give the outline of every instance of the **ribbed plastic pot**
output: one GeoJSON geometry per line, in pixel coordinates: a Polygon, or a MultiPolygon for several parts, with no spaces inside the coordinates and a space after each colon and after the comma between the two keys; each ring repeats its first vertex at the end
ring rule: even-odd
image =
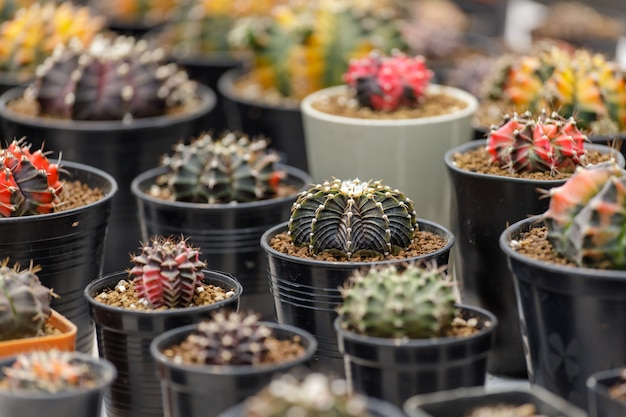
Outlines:
{"type": "Polygon", "coordinates": [[[264,135],[271,140],[270,145],[283,155],[285,164],[295,167],[308,173],[308,167],[301,111],[298,105],[291,107],[266,104],[244,98],[237,95],[234,86],[235,81],[244,73],[242,69],[234,69],[226,72],[219,78],[217,89],[223,100],[228,129],[242,131],[250,135],[264,135]]]}
{"type": "Polygon", "coordinates": [[[46,149],[53,151],[50,157],[55,158],[58,153],[62,153],[63,159],[83,163],[106,171],[116,179],[119,185],[119,191],[113,200],[109,231],[105,248],[104,273],[108,273],[123,270],[128,264],[130,253],[136,250],[137,245],[141,238],[135,199],[130,190],[130,183],[134,177],[158,164],[161,156],[170,152],[173,145],[181,140],[197,135],[206,128],[207,119],[215,104],[215,93],[207,87],[200,85],[197,90],[201,101],[192,111],[175,115],[136,119],[127,124],[120,121],[72,121],[47,118],[29,117],[14,111],[7,107],[8,103],[23,94],[23,87],[12,89],[0,96],[0,117],[5,137],[27,137],[33,148],[39,148],[44,142],[46,149]]]}
{"type": "MultiPolygon", "coordinates": [[[[97,417],[101,416],[103,395],[110,386],[116,375],[116,369],[109,361],[94,357],[88,354],[80,353],[75,353],[81,362],[88,364],[97,376],[97,383],[91,388],[65,392],[52,393],[38,392],[12,392],[0,389],[0,408],[3,416],[18,417],[30,417],[42,415],[49,417],[58,417],[81,416],[97,417]]],[[[4,369],[11,366],[15,360],[15,356],[0,361],[0,380],[5,377],[4,369]]]]}
{"type": "Polygon", "coordinates": [[[112,201],[118,190],[118,186],[113,177],[101,170],[85,165],[65,160],[61,174],[61,180],[78,180],[92,188],[99,188],[103,193],[103,198],[85,206],[65,211],[40,215],[4,218],[0,218],[0,252],[3,258],[8,257],[12,263],[17,262],[24,267],[32,263],[41,266],[41,271],[37,274],[43,285],[53,289],[59,297],[52,300],[51,307],[70,320],[78,327],[76,339],[76,349],[85,353],[92,352],[94,339],[93,324],[89,315],[89,307],[83,297],[83,291],[89,282],[101,275],[102,270],[105,240],[111,212],[112,201]]]}
{"type": "Polygon", "coordinates": [[[341,305],[342,301],[338,288],[356,271],[365,268],[390,264],[401,265],[407,262],[434,261],[439,265],[447,265],[450,251],[454,243],[455,239],[451,232],[439,225],[422,219],[418,219],[419,230],[429,231],[443,238],[446,243],[444,247],[430,254],[406,259],[371,262],[336,262],[307,259],[283,253],[273,248],[269,242],[276,235],[287,231],[287,222],[277,225],[267,230],[261,238],[261,245],[268,258],[268,277],[273,298],[278,322],[302,328],[313,334],[318,339],[318,348],[312,365],[313,369],[330,373],[343,377],[345,371],[343,358],[339,350],[333,322],[337,316],[336,308],[341,305]]]}
{"type": "MultiPolygon", "coordinates": [[[[375,398],[367,398],[367,407],[368,415],[372,417],[406,417],[402,411],[395,406],[375,398]]],[[[244,410],[245,405],[241,403],[226,410],[217,417],[245,417],[244,410]]]]}
{"type": "MultiPolygon", "coordinates": [[[[527,367],[512,273],[509,268],[506,255],[499,249],[499,236],[510,223],[547,211],[549,199],[541,197],[539,189],[547,190],[562,185],[566,180],[535,180],[483,174],[463,170],[454,163],[455,153],[464,153],[486,146],[486,139],[467,143],[451,149],[446,154],[444,159],[452,186],[452,230],[457,239],[455,250],[455,275],[462,285],[463,303],[482,307],[492,312],[498,317],[500,325],[496,331],[495,345],[490,354],[488,369],[490,373],[515,377],[527,377],[527,367]]],[[[618,152],[602,145],[588,144],[587,149],[613,153],[623,167],[625,158],[618,152]]]]}
{"type": "Polygon", "coordinates": [[[106,288],[113,289],[120,279],[127,279],[128,272],[118,272],[104,276],[90,283],[85,290],[84,294],[90,305],[92,316],[96,326],[96,332],[99,354],[113,363],[117,369],[118,374],[104,400],[107,417],[163,417],[162,397],[159,380],[156,371],[156,365],[150,353],[150,345],[153,339],[168,330],[195,323],[208,318],[216,311],[223,309],[237,310],[242,287],[234,277],[215,271],[205,270],[205,283],[219,286],[235,293],[231,298],[210,305],[159,311],[137,311],[109,306],[95,300],[95,296],[106,288]]]}
{"type": "MultiPolygon", "coordinates": [[[[252,310],[262,315],[264,320],[275,320],[275,315],[272,295],[269,290],[267,278],[267,259],[259,243],[262,235],[270,227],[288,220],[291,208],[297,197],[295,193],[290,196],[254,202],[233,204],[202,204],[167,201],[149,196],[147,192],[157,177],[165,173],[166,168],[154,168],[136,177],[131,184],[131,189],[137,200],[138,214],[143,239],[157,235],[178,235],[182,233],[190,243],[200,248],[202,258],[212,270],[226,271],[234,275],[243,286],[244,292],[240,301],[240,309],[245,310],[252,310]]],[[[284,183],[300,191],[309,186],[311,179],[306,173],[296,168],[279,166],[288,173],[284,183]]]]}
{"type": "Polygon", "coordinates": [[[547,389],[583,408],[587,407],[588,398],[586,381],[593,373],[626,365],[626,276],[625,271],[592,269],[558,265],[536,260],[518,253],[511,248],[511,240],[518,240],[523,233],[542,223],[539,215],[513,223],[500,235],[500,246],[508,258],[515,283],[515,291],[520,311],[522,334],[528,345],[529,378],[531,382],[547,389]]]}
{"type": "Polygon", "coordinates": [[[215,417],[228,408],[244,400],[269,384],[275,375],[285,373],[292,369],[306,366],[317,348],[317,342],[311,334],[299,328],[271,322],[262,322],[272,330],[278,340],[288,340],[298,335],[305,349],[305,354],[296,360],[278,364],[259,367],[250,365],[234,366],[209,365],[205,366],[175,364],[161,352],[166,349],[183,341],[197,326],[190,325],[168,331],[155,338],[151,346],[151,353],[156,363],[163,393],[163,406],[167,417],[215,417]]]}
{"type": "Polygon", "coordinates": [[[609,389],[624,380],[626,368],[618,368],[597,372],[591,375],[587,380],[588,398],[588,405],[589,417],[622,417],[626,416],[626,401],[612,398],[610,394],[609,389]]]}
{"type": "Polygon", "coordinates": [[[367,336],[358,334],[346,329],[340,317],[336,318],[334,325],[338,338],[339,348],[344,356],[347,379],[352,389],[368,396],[381,399],[401,407],[408,398],[414,395],[457,388],[484,385],[487,367],[487,354],[493,343],[494,330],[497,326],[497,318],[491,313],[485,310],[468,306],[459,306],[460,314],[464,319],[474,318],[478,319],[480,329],[476,334],[465,337],[446,337],[427,339],[414,339],[400,340],[367,336]]]}
{"type": "Polygon", "coordinates": [[[547,417],[588,417],[584,411],[542,388],[536,386],[531,389],[511,389],[503,388],[493,391],[480,387],[460,388],[453,390],[417,395],[410,398],[404,403],[404,411],[410,417],[464,417],[474,409],[478,407],[501,405],[519,406],[530,403],[536,407],[536,414],[547,417]]]}

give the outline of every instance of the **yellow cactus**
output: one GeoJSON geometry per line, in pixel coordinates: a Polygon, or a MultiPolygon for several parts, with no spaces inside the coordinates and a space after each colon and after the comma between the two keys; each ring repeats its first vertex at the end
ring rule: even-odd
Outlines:
{"type": "Polygon", "coordinates": [[[51,3],[36,3],[28,8],[20,9],[15,15],[13,19],[3,22],[0,26],[0,70],[14,74],[19,77],[30,77],[34,75],[36,67],[47,57],[51,55],[56,45],[66,43],[73,38],[78,38],[84,43],[89,43],[97,33],[104,28],[105,21],[102,17],[92,15],[88,8],[75,6],[68,2],[58,5],[51,3]]]}

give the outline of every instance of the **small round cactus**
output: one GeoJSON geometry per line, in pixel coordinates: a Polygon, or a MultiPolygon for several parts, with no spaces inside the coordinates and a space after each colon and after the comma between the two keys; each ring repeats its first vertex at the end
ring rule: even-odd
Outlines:
{"type": "Polygon", "coordinates": [[[542,215],[548,231],[547,238],[559,254],[583,267],[615,269],[626,269],[626,171],[614,162],[607,162],[601,164],[579,167],[571,177],[561,186],[550,190],[550,202],[548,210],[542,215]]]}
{"type": "Polygon", "coordinates": [[[9,340],[43,335],[44,326],[52,312],[50,305],[53,294],[52,290],[42,285],[36,273],[41,269],[32,265],[22,271],[17,263],[12,268],[8,267],[8,258],[0,264],[0,340],[9,340]]]}
{"type": "Polygon", "coordinates": [[[315,255],[324,252],[349,259],[353,256],[374,254],[385,256],[396,254],[410,246],[417,228],[417,215],[412,201],[401,192],[384,185],[379,181],[362,182],[357,179],[344,181],[336,179],[331,182],[318,184],[301,193],[292,207],[288,227],[291,240],[297,246],[308,246],[315,255]]]}
{"type": "Polygon", "coordinates": [[[530,172],[549,171],[553,173],[558,172],[573,172],[576,166],[580,165],[585,155],[585,143],[589,139],[577,128],[576,121],[573,117],[566,119],[554,111],[549,117],[545,109],[535,118],[529,111],[521,115],[505,116],[502,126],[492,126],[487,139],[487,151],[492,155],[492,162],[506,168],[511,172],[530,172]]]}
{"type": "Polygon", "coordinates": [[[26,354],[19,354],[12,365],[3,369],[9,390],[14,391],[31,391],[52,393],[73,391],[92,387],[97,377],[93,369],[86,362],[76,357],[72,352],[54,350],[36,351],[26,354]]]}
{"type": "Polygon", "coordinates": [[[59,179],[59,165],[49,161],[41,149],[31,152],[30,145],[23,139],[11,142],[7,147],[0,150],[0,217],[14,217],[26,215],[51,213],[59,202],[58,196],[62,188],[62,183],[59,179]]]}
{"type": "Polygon", "coordinates": [[[167,167],[169,171],[163,178],[166,187],[175,201],[212,204],[217,203],[246,202],[271,198],[276,195],[278,185],[285,176],[284,171],[279,170],[274,166],[279,159],[278,155],[269,151],[267,139],[253,138],[231,132],[227,132],[218,139],[209,134],[204,134],[193,140],[189,144],[179,143],[174,148],[174,154],[163,157],[162,165],[167,167]]]}
{"type": "Polygon", "coordinates": [[[427,67],[423,57],[417,56],[412,58],[398,51],[394,51],[388,56],[382,56],[377,51],[364,58],[351,60],[348,69],[343,78],[347,85],[354,89],[360,105],[382,111],[393,111],[401,107],[416,107],[421,101],[429,84],[433,74],[427,67]]]}
{"type": "Polygon", "coordinates": [[[204,278],[202,269],[207,265],[199,259],[199,250],[188,245],[186,240],[182,238],[164,237],[160,236],[152,240],[150,244],[142,245],[140,255],[131,255],[131,262],[135,264],[129,271],[129,276],[133,281],[136,290],[139,296],[147,301],[151,307],[158,308],[163,306],[169,308],[180,308],[189,306],[193,299],[196,288],[204,278]]]}
{"type": "Polygon", "coordinates": [[[37,78],[26,91],[25,98],[38,102],[41,114],[49,116],[78,120],[119,120],[129,122],[136,118],[154,117],[165,114],[168,109],[191,102],[195,97],[196,84],[188,78],[187,73],[176,65],[164,62],[164,52],[158,48],[151,48],[145,40],[136,41],[131,37],[120,36],[112,38],[97,35],[92,42],[86,45],[75,39],[66,44],[60,44],[37,70],[37,78]]]}
{"type": "Polygon", "coordinates": [[[370,268],[365,274],[355,273],[340,290],[343,298],[343,303],[339,310],[339,314],[348,329],[373,337],[418,339],[442,336],[444,331],[450,328],[455,316],[456,306],[455,287],[442,270],[435,267],[420,267],[409,263],[403,271],[393,266],[370,268]]]}
{"type": "Polygon", "coordinates": [[[346,381],[339,379],[331,379],[322,373],[310,373],[301,380],[290,374],[285,374],[276,378],[265,388],[245,401],[242,417],[248,417],[369,417],[366,398],[357,394],[349,394],[346,381]]]}

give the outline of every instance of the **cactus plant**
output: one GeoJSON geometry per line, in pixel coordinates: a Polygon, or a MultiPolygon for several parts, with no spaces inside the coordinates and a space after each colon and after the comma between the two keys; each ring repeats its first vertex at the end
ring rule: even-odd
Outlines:
{"type": "Polygon", "coordinates": [[[59,202],[58,196],[63,185],[59,178],[59,163],[50,163],[42,149],[32,152],[28,143],[23,139],[11,142],[7,147],[0,150],[0,194],[0,217],[12,217],[37,214],[44,214],[52,212],[59,202]]]}
{"type": "Polygon", "coordinates": [[[333,181],[315,185],[299,194],[292,208],[288,226],[290,239],[297,246],[308,246],[314,254],[325,252],[341,257],[349,258],[362,254],[376,254],[384,256],[395,254],[409,246],[417,229],[417,215],[413,206],[413,202],[400,191],[393,189],[379,181],[371,181],[363,182],[357,179],[343,181],[338,178],[333,181]]]}
{"type": "Polygon", "coordinates": [[[365,273],[357,272],[350,277],[340,291],[343,298],[343,303],[338,310],[342,322],[349,330],[373,337],[418,339],[443,336],[445,331],[449,329],[455,316],[455,305],[456,299],[454,286],[443,271],[433,265],[425,267],[409,264],[402,270],[393,265],[369,269],[365,273]]]}
{"type": "Polygon", "coordinates": [[[181,143],[175,145],[173,154],[163,157],[162,165],[168,167],[168,172],[161,180],[175,201],[212,204],[217,203],[246,202],[270,198],[276,195],[278,185],[285,175],[284,171],[278,170],[275,165],[279,158],[277,154],[267,150],[268,141],[262,137],[252,138],[239,133],[227,132],[217,139],[207,132],[195,138],[189,144],[181,143]]]}
{"type": "Polygon", "coordinates": [[[332,379],[322,373],[310,373],[301,380],[288,373],[276,378],[265,388],[245,401],[242,417],[286,417],[290,416],[311,417],[369,417],[366,399],[358,394],[349,394],[346,381],[338,379],[332,379]]]}
{"type": "Polygon", "coordinates": [[[0,341],[43,335],[44,326],[51,313],[50,302],[54,291],[42,285],[36,273],[41,269],[31,264],[27,269],[20,270],[19,264],[15,264],[11,269],[8,265],[9,260],[5,259],[0,265],[0,341]]]}
{"type": "Polygon", "coordinates": [[[104,36],[96,36],[90,44],[86,45],[75,39],[67,44],[59,45],[51,56],[38,68],[36,81],[25,91],[25,98],[36,101],[39,105],[41,114],[55,117],[79,120],[119,120],[129,122],[136,118],[142,118],[164,115],[168,109],[190,103],[195,97],[195,83],[189,80],[186,72],[176,65],[164,62],[164,52],[159,48],[151,49],[147,41],[137,41],[131,37],[118,36],[112,39],[104,36]]]}
{"type": "Polygon", "coordinates": [[[103,17],[92,14],[88,8],[74,5],[69,1],[58,4],[51,2],[44,3],[34,2],[30,7],[21,9],[9,20],[4,21],[0,26],[0,70],[24,78],[34,77],[37,68],[53,51],[57,44],[63,44],[75,38],[86,44],[90,43],[96,34],[103,31],[105,21],[103,17]]]}
{"type": "Polygon", "coordinates": [[[139,296],[147,301],[152,308],[157,308],[161,307],[174,308],[186,307],[190,305],[197,287],[205,277],[202,269],[207,265],[199,259],[199,250],[187,244],[186,239],[160,236],[153,239],[150,244],[143,244],[139,255],[131,255],[131,261],[134,265],[129,271],[129,276],[133,281],[136,290],[139,296]]]}
{"type": "Polygon", "coordinates": [[[554,111],[549,117],[544,109],[538,116],[534,117],[531,112],[526,112],[522,115],[505,116],[503,125],[499,126],[492,126],[487,139],[487,150],[492,157],[492,162],[506,168],[511,172],[529,172],[548,171],[552,173],[559,172],[573,172],[576,166],[580,165],[585,155],[585,142],[589,139],[577,128],[576,121],[572,116],[567,120],[554,111]]]}
{"type": "Polygon", "coordinates": [[[3,22],[12,18],[19,9],[31,6],[37,0],[0,0],[0,22],[3,22]]]}
{"type": "Polygon", "coordinates": [[[397,8],[389,0],[368,0],[356,2],[329,0],[322,0],[313,3],[297,2],[279,5],[273,8],[269,17],[255,17],[240,19],[229,33],[229,41],[235,49],[240,48],[251,51],[255,55],[250,77],[264,90],[274,89],[282,96],[299,100],[311,92],[333,85],[341,84],[341,77],[347,68],[349,59],[364,56],[375,49],[387,52],[395,48],[405,48],[401,38],[397,8]]]}
{"type": "Polygon", "coordinates": [[[12,365],[4,368],[5,378],[9,391],[32,391],[53,393],[73,391],[79,389],[92,388],[98,377],[90,366],[82,360],[77,358],[72,352],[54,350],[36,351],[18,355],[12,365]]]}
{"type": "Polygon", "coordinates": [[[365,58],[351,60],[347,71],[342,78],[354,90],[360,105],[382,111],[392,111],[402,107],[417,107],[422,100],[433,74],[427,67],[423,57],[419,56],[411,58],[395,49],[390,56],[382,56],[376,51],[365,58]]]}
{"type": "Polygon", "coordinates": [[[604,163],[577,168],[574,174],[562,186],[551,189],[549,193],[551,199],[548,210],[542,215],[547,228],[547,237],[556,251],[564,257],[582,267],[617,269],[626,269],[626,254],[624,236],[624,229],[626,225],[626,171],[612,161],[604,163]]]}

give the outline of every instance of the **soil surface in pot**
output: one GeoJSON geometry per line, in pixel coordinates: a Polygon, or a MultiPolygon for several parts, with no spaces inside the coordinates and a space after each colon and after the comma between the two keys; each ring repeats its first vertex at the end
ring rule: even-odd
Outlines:
{"type": "Polygon", "coordinates": [[[576,266],[574,262],[568,260],[559,254],[554,250],[552,245],[547,238],[547,227],[539,225],[522,234],[518,240],[511,241],[511,247],[517,252],[523,255],[542,261],[549,262],[561,265],[576,266]]]}
{"type": "Polygon", "coordinates": [[[622,377],[620,381],[614,385],[609,389],[609,394],[612,398],[626,403],[626,371],[622,372],[622,377]]]}
{"type": "Polygon", "coordinates": [[[447,242],[443,237],[439,236],[434,233],[426,231],[416,230],[412,243],[406,250],[400,252],[396,255],[391,254],[385,258],[381,255],[373,256],[352,256],[350,260],[344,258],[330,253],[321,253],[317,255],[313,254],[308,246],[298,247],[293,244],[290,237],[286,231],[276,235],[270,240],[270,245],[273,249],[291,256],[322,261],[368,262],[405,259],[430,254],[444,247],[447,242]]]}
{"type": "Polygon", "coordinates": [[[66,181],[63,186],[59,194],[60,204],[56,206],[54,212],[60,212],[84,206],[100,200],[104,197],[103,191],[98,188],[90,188],[89,186],[78,181],[66,181]]]}
{"type": "Polygon", "coordinates": [[[497,405],[483,406],[479,407],[472,410],[468,413],[463,416],[465,417],[497,417],[501,416],[504,417],[508,416],[517,417],[546,417],[539,414],[534,404],[527,403],[527,404],[518,405],[496,404],[497,405]]]}
{"type": "MultiPolygon", "coordinates": [[[[102,303],[110,306],[140,311],[158,311],[169,310],[165,306],[157,308],[150,307],[147,301],[139,296],[132,281],[120,280],[114,288],[105,288],[95,296],[95,300],[102,303]]],[[[209,305],[229,298],[235,295],[233,291],[222,288],[218,286],[202,283],[196,289],[194,297],[191,306],[200,306],[209,305]]]]}
{"type": "MultiPolygon", "coordinates": [[[[574,172],[557,172],[551,173],[550,171],[536,172],[528,172],[512,173],[507,169],[491,163],[491,156],[487,151],[485,147],[480,147],[471,151],[463,153],[455,153],[454,160],[458,168],[468,171],[477,173],[518,178],[523,178],[537,180],[557,180],[569,178],[574,172]]],[[[608,153],[602,153],[595,150],[588,150],[585,161],[586,164],[595,164],[608,161],[613,157],[608,153]]]]}
{"type": "Polygon", "coordinates": [[[232,94],[240,99],[270,106],[277,106],[298,108],[300,103],[301,98],[293,97],[284,97],[279,91],[274,88],[264,88],[252,74],[243,74],[233,81],[231,93],[232,94]]]}

